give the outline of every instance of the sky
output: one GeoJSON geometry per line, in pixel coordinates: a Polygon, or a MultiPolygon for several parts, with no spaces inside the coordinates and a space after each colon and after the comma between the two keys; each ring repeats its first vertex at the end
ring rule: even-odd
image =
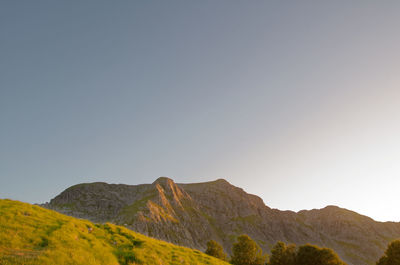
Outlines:
{"type": "Polygon", "coordinates": [[[400,20],[398,16],[400,3],[396,1],[196,1],[7,1],[0,2],[0,198],[9,198],[32,203],[46,202],[71,185],[96,181],[131,184],[151,183],[160,176],[167,176],[179,183],[203,182],[223,178],[250,193],[260,196],[269,207],[295,211],[335,205],[355,211],[381,221],[400,221],[399,196],[400,175],[400,20]]]}

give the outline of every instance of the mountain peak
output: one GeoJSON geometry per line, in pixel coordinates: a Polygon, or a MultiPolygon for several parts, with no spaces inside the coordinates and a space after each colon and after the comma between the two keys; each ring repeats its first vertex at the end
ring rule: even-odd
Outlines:
{"type": "Polygon", "coordinates": [[[163,176],[162,176],[158,178],[151,184],[161,184],[159,185],[168,184],[174,184],[174,181],[170,178],[163,176]]]}
{"type": "Polygon", "coordinates": [[[222,178],[215,180],[215,183],[222,184],[224,184],[233,185],[231,184],[226,180],[222,178]]]}

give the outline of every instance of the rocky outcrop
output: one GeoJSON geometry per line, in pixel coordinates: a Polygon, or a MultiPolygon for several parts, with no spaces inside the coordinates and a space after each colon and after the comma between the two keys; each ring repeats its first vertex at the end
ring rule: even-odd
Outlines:
{"type": "Polygon", "coordinates": [[[265,205],[260,197],[246,193],[243,189],[234,186],[222,179],[211,182],[190,184],[176,184],[172,179],[161,177],[151,184],[131,185],[98,183],[80,184],[67,189],[44,206],[72,216],[89,219],[96,222],[111,222],[122,225],[149,236],[169,241],[173,243],[204,250],[207,241],[213,239],[221,243],[229,254],[235,238],[241,234],[247,234],[257,241],[262,248],[267,251],[279,240],[299,244],[311,243],[334,249],[342,259],[353,265],[373,264],[382,254],[388,243],[395,238],[400,238],[400,223],[377,222],[368,217],[332,205],[319,210],[294,212],[272,209],[265,205]]]}

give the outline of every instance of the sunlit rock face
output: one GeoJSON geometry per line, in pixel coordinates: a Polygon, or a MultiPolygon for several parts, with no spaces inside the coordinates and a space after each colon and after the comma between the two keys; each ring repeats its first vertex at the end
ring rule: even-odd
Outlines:
{"type": "Polygon", "coordinates": [[[213,239],[221,243],[229,254],[236,236],[247,233],[267,252],[278,240],[298,244],[312,243],[334,249],[344,261],[355,265],[374,264],[382,254],[388,243],[395,238],[400,238],[400,223],[381,223],[351,211],[334,206],[329,206],[323,209],[317,210],[295,212],[272,209],[265,205],[261,198],[250,194],[222,179],[211,182],[188,184],[177,184],[171,178],[161,177],[151,184],[132,185],[97,183],[81,184],[70,187],[44,206],[72,216],[89,219],[96,222],[111,222],[122,225],[146,235],[165,240],[181,245],[204,250],[207,241],[213,239]]]}

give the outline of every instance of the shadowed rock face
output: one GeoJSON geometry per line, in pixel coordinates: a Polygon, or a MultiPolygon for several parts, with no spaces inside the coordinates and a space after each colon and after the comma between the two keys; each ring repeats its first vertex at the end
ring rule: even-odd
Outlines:
{"type": "Polygon", "coordinates": [[[81,184],[70,187],[43,206],[76,217],[89,219],[96,222],[111,222],[123,225],[131,229],[150,236],[193,248],[204,250],[207,241],[213,239],[221,243],[229,254],[237,235],[246,234],[255,239],[262,248],[267,251],[278,241],[300,244],[310,243],[334,249],[348,264],[374,264],[383,253],[388,243],[395,238],[400,238],[400,223],[386,222],[377,222],[368,217],[332,205],[319,210],[294,212],[272,209],[265,205],[261,198],[247,193],[222,179],[211,182],[190,184],[176,184],[172,179],[161,177],[151,184],[132,185],[97,183],[81,184]]]}

